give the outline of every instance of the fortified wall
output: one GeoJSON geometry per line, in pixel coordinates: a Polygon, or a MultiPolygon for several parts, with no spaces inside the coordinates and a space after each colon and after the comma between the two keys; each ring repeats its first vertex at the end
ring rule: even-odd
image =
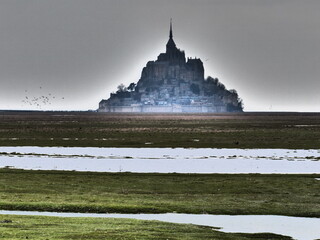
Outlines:
{"type": "MultiPolygon", "coordinates": [[[[227,110],[224,105],[219,107],[217,106],[199,106],[185,105],[169,106],[147,105],[140,105],[138,106],[108,106],[106,110],[107,111],[100,111],[103,112],[119,112],[128,113],[132,112],[151,113],[202,113],[210,113],[227,112],[227,110]]],[[[102,108],[104,107],[103,105],[102,108]]]]}

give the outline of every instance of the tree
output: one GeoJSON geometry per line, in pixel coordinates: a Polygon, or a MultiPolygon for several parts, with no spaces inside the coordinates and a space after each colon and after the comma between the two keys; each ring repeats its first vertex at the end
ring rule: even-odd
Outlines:
{"type": "Polygon", "coordinates": [[[229,90],[230,93],[234,95],[238,96],[238,94],[236,90],[234,89],[229,90]]]}
{"type": "Polygon", "coordinates": [[[117,90],[118,88],[117,93],[127,92],[127,89],[124,84],[120,84],[117,88],[117,90]]]}
{"type": "Polygon", "coordinates": [[[219,79],[217,78],[213,78],[210,76],[208,76],[206,80],[207,82],[215,85],[218,85],[219,81],[219,79]]]}
{"type": "Polygon", "coordinates": [[[130,91],[134,91],[136,86],[137,85],[133,82],[132,84],[131,82],[127,89],[130,91]]]}
{"type": "Polygon", "coordinates": [[[238,94],[236,90],[234,89],[229,90],[230,93],[234,98],[238,100],[238,94]]]}

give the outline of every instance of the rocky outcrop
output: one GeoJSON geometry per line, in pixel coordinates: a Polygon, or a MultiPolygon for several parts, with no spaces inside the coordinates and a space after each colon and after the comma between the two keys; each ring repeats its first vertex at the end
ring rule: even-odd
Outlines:
{"type": "Polygon", "coordinates": [[[166,52],[159,55],[156,61],[149,61],[142,71],[141,77],[137,84],[132,83],[127,87],[120,85],[116,93],[111,93],[110,99],[100,101],[98,111],[103,112],[241,112],[243,108],[242,103],[235,90],[227,90],[223,84],[216,78],[209,77],[205,79],[203,63],[199,58],[185,58],[185,53],[176,47],[172,34],[172,27],[170,24],[170,33],[168,42],[166,46],[166,52]]]}

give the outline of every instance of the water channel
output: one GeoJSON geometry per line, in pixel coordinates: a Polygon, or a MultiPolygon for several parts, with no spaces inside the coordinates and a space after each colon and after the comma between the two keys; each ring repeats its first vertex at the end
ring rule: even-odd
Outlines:
{"type": "Polygon", "coordinates": [[[154,172],[161,173],[241,173],[270,173],[287,174],[294,173],[305,174],[320,173],[320,150],[305,150],[301,149],[297,150],[285,149],[223,149],[201,148],[194,149],[176,148],[108,148],[78,147],[0,147],[0,168],[9,167],[22,169],[45,170],[89,171],[104,172],[131,172],[150,173],[154,172]]]}

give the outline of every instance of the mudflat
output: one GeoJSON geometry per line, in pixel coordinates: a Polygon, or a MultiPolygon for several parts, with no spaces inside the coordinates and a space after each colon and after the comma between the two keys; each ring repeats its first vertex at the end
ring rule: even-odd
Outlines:
{"type": "Polygon", "coordinates": [[[1,111],[0,116],[0,146],[73,146],[96,147],[179,147],[198,148],[202,147],[217,148],[277,148],[300,149],[317,149],[320,145],[320,113],[247,113],[193,114],[146,114],[79,112],[29,112],[1,111]]]}

